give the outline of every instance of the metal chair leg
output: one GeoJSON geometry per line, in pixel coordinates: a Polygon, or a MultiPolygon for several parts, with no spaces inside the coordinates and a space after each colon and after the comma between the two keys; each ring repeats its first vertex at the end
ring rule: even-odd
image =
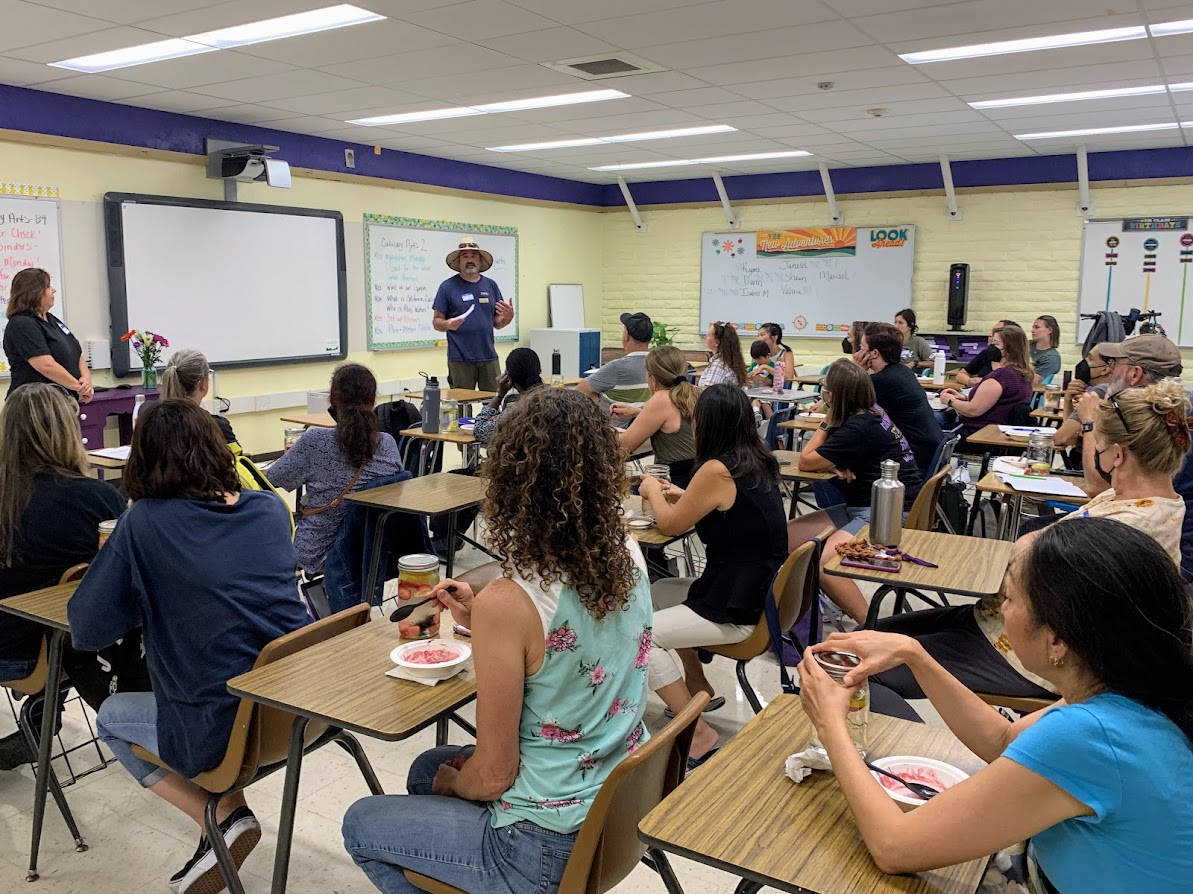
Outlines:
{"type": "Polygon", "coordinates": [[[39,876],[37,864],[44,821],[45,802],[52,770],[50,760],[52,740],[59,711],[59,694],[62,676],[62,661],[65,631],[53,630],[48,640],[48,667],[42,716],[41,733],[38,741],[35,793],[29,867],[27,871],[27,881],[35,881],[39,876]]]}
{"type": "Polygon", "coordinates": [[[353,757],[372,795],[380,795],[385,793],[365,752],[358,739],[350,733],[341,730],[335,737],[335,741],[353,757]]]}
{"type": "Polygon", "coordinates": [[[737,678],[745,696],[755,714],[759,713],[764,709],[746,674],[746,670],[747,662],[740,660],[736,662],[736,672],[737,678]]]}
{"type": "MultiPolygon", "coordinates": [[[[88,849],[67,802],[56,774],[51,764],[48,770],[48,785],[50,794],[52,795],[76,845],[76,851],[83,852],[88,849]]],[[[39,751],[36,736],[33,729],[32,718],[33,703],[44,701],[40,696],[27,699],[21,710],[18,725],[29,752],[36,755],[39,751]]]]}
{"type": "Polygon", "coordinates": [[[660,877],[663,882],[668,894],[685,894],[665,854],[656,848],[647,848],[647,854],[650,860],[649,864],[660,877]]]}
{"type": "Polygon", "coordinates": [[[291,737],[286,766],[282,805],[279,821],[278,839],[275,851],[274,871],[271,888],[272,894],[284,894],[288,879],[289,864],[305,740],[305,732],[310,719],[296,715],[292,724],[291,737]]]}
{"type": "Polygon", "coordinates": [[[214,853],[222,875],[231,894],[244,894],[244,888],[230,852],[224,840],[217,818],[217,809],[223,794],[212,794],[207,802],[204,814],[204,823],[207,839],[214,853]]]}

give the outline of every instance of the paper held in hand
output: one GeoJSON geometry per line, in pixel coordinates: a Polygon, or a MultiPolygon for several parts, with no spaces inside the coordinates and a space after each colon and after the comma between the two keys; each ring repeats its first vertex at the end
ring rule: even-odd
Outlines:
{"type": "Polygon", "coordinates": [[[449,323],[460,321],[462,321],[472,314],[476,307],[476,305],[474,304],[469,306],[468,310],[456,317],[454,317],[448,320],[449,323]]]}

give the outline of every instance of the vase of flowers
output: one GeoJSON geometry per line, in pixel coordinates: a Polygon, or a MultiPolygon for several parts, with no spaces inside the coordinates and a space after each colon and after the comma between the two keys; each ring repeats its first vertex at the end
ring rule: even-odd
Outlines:
{"type": "Polygon", "coordinates": [[[130,343],[142,362],[141,383],[144,388],[155,388],[158,383],[156,366],[161,359],[162,349],[169,347],[169,342],[164,336],[148,331],[131,330],[121,337],[122,342],[130,343]]]}

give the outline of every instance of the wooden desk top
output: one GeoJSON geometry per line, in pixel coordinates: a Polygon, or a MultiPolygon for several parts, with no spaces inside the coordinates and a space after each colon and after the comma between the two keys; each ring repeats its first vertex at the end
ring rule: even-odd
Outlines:
{"type": "Polygon", "coordinates": [[[69,622],[67,614],[67,603],[79,585],[78,581],[34,591],[0,600],[0,610],[60,630],[69,632],[69,622]]]}
{"type": "Polygon", "coordinates": [[[350,494],[346,499],[350,502],[384,510],[394,510],[431,516],[438,515],[479,504],[483,499],[486,487],[486,480],[478,476],[457,475],[449,473],[435,473],[350,494]]]}
{"type": "Polygon", "coordinates": [[[403,436],[427,440],[464,445],[474,444],[476,440],[472,432],[461,431],[451,432],[427,433],[419,427],[403,430],[399,433],[403,436]]]}
{"type": "Polygon", "coordinates": [[[807,385],[814,386],[819,385],[822,383],[824,376],[820,375],[798,376],[798,375],[789,380],[793,383],[800,385],[807,385]]]}
{"type": "Polygon", "coordinates": [[[780,478],[792,480],[815,481],[831,480],[837,477],[831,472],[822,472],[802,471],[798,470],[799,451],[776,450],[772,453],[780,464],[780,478]]]}
{"type": "Polygon", "coordinates": [[[309,427],[332,428],[336,427],[336,423],[327,412],[315,414],[298,414],[281,417],[281,421],[309,427]]]}
{"type": "Polygon", "coordinates": [[[799,431],[814,431],[819,428],[820,424],[826,420],[822,417],[811,417],[801,414],[795,414],[788,420],[778,423],[777,427],[783,429],[787,429],[799,431]]]}
{"type": "MultiPolygon", "coordinates": [[[[627,528],[631,536],[640,544],[663,546],[669,545],[693,534],[694,528],[680,535],[667,535],[652,525],[648,528],[627,528]]],[[[640,496],[631,495],[622,502],[623,507],[631,510],[636,514],[641,513],[643,501],[640,496]]]]}
{"type": "Polygon", "coordinates": [[[688,367],[696,371],[700,371],[704,369],[709,365],[709,361],[688,361],[688,367]]]}
{"type": "Polygon", "coordinates": [[[94,468],[100,468],[108,470],[121,470],[126,466],[128,461],[125,459],[118,459],[109,457],[99,456],[92,452],[88,452],[87,457],[89,465],[94,468]]]}
{"type": "Polygon", "coordinates": [[[1042,407],[1031,411],[1029,415],[1034,418],[1050,421],[1062,421],[1066,418],[1061,410],[1042,407]]]}
{"type": "Polygon", "coordinates": [[[1025,449],[1028,442],[1027,436],[1015,437],[1002,433],[997,424],[989,424],[975,432],[969,434],[965,440],[965,444],[1007,448],[1014,449],[1025,449]]]}
{"type": "Polygon", "coordinates": [[[770,387],[751,387],[746,389],[746,395],[752,399],[769,402],[809,402],[818,399],[816,395],[811,393],[788,388],[776,393],[770,387]]]}
{"type": "MultiPolygon", "coordinates": [[[[993,596],[999,592],[1014,544],[1008,541],[908,530],[904,529],[899,547],[911,555],[938,564],[939,568],[929,568],[903,561],[898,572],[880,572],[840,565],[841,557],[834,554],[824,567],[825,573],[894,586],[979,597],[993,596]]],[[[854,541],[869,537],[868,524],[855,536],[854,541]]]]}
{"type": "MultiPolygon", "coordinates": [[[[1018,497],[1040,501],[1047,500],[1052,500],[1079,505],[1085,505],[1091,498],[1087,496],[1080,497],[1072,496],[1054,496],[1043,494],[1033,494],[1023,491],[1019,491],[1004,482],[993,472],[988,472],[975,486],[976,490],[981,492],[1018,497]]],[[[1063,479],[1070,481],[1078,486],[1082,486],[1082,479],[1078,477],[1067,477],[1063,479]]]]}
{"type": "MultiPolygon", "coordinates": [[[[790,781],[783,772],[786,756],[805,747],[813,731],[796,696],[780,695],[760,714],[752,719],[699,771],[695,780],[680,786],[639,823],[639,837],[653,846],[793,894],[973,894],[985,869],[985,858],[920,874],[892,876],[882,873],[873,863],[834,775],[817,771],[798,785],[790,781]]],[[[972,774],[985,766],[948,731],[879,715],[871,715],[872,757],[912,753],[946,761],[972,774]]]]}
{"type": "MultiPolygon", "coordinates": [[[[460,403],[471,403],[488,400],[494,397],[496,393],[482,390],[447,388],[440,391],[441,400],[451,400],[460,403]]],[[[424,391],[403,391],[399,396],[406,399],[422,400],[424,396],[424,391]]]]}
{"type": "MultiPolygon", "coordinates": [[[[962,385],[954,379],[947,379],[943,385],[935,385],[931,378],[917,377],[922,385],[929,391],[941,391],[947,388],[952,388],[958,390],[969,387],[976,387],[962,385]]],[[[1044,385],[1033,385],[1033,393],[1037,394],[1041,394],[1045,393],[1046,389],[1044,385]]]]}
{"type": "Polygon", "coordinates": [[[467,703],[476,696],[475,674],[471,671],[431,687],[385,676],[394,666],[388,655],[401,641],[396,625],[382,618],[230,680],[227,689],[233,694],[290,713],[314,718],[347,730],[387,741],[402,740],[434,722],[436,718],[467,703]]]}

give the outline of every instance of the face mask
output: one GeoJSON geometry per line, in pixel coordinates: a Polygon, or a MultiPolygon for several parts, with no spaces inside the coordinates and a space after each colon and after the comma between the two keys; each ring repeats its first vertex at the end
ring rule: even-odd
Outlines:
{"type": "Polygon", "coordinates": [[[333,407],[329,407],[328,412],[333,421],[338,421],[338,414],[336,408],[333,407]]]}
{"type": "Polygon", "coordinates": [[[1110,469],[1103,469],[1100,460],[1101,455],[1112,448],[1108,447],[1100,451],[1095,449],[1094,466],[1098,474],[1104,479],[1108,486],[1112,486],[1113,464],[1110,469]]]}
{"type": "Polygon", "coordinates": [[[990,360],[992,362],[1001,362],[1003,358],[1001,349],[996,345],[990,345],[988,348],[990,360]]]}
{"type": "Polygon", "coordinates": [[[1082,360],[1076,365],[1074,373],[1075,378],[1088,383],[1091,381],[1091,373],[1089,365],[1086,360],[1082,360]]]}

